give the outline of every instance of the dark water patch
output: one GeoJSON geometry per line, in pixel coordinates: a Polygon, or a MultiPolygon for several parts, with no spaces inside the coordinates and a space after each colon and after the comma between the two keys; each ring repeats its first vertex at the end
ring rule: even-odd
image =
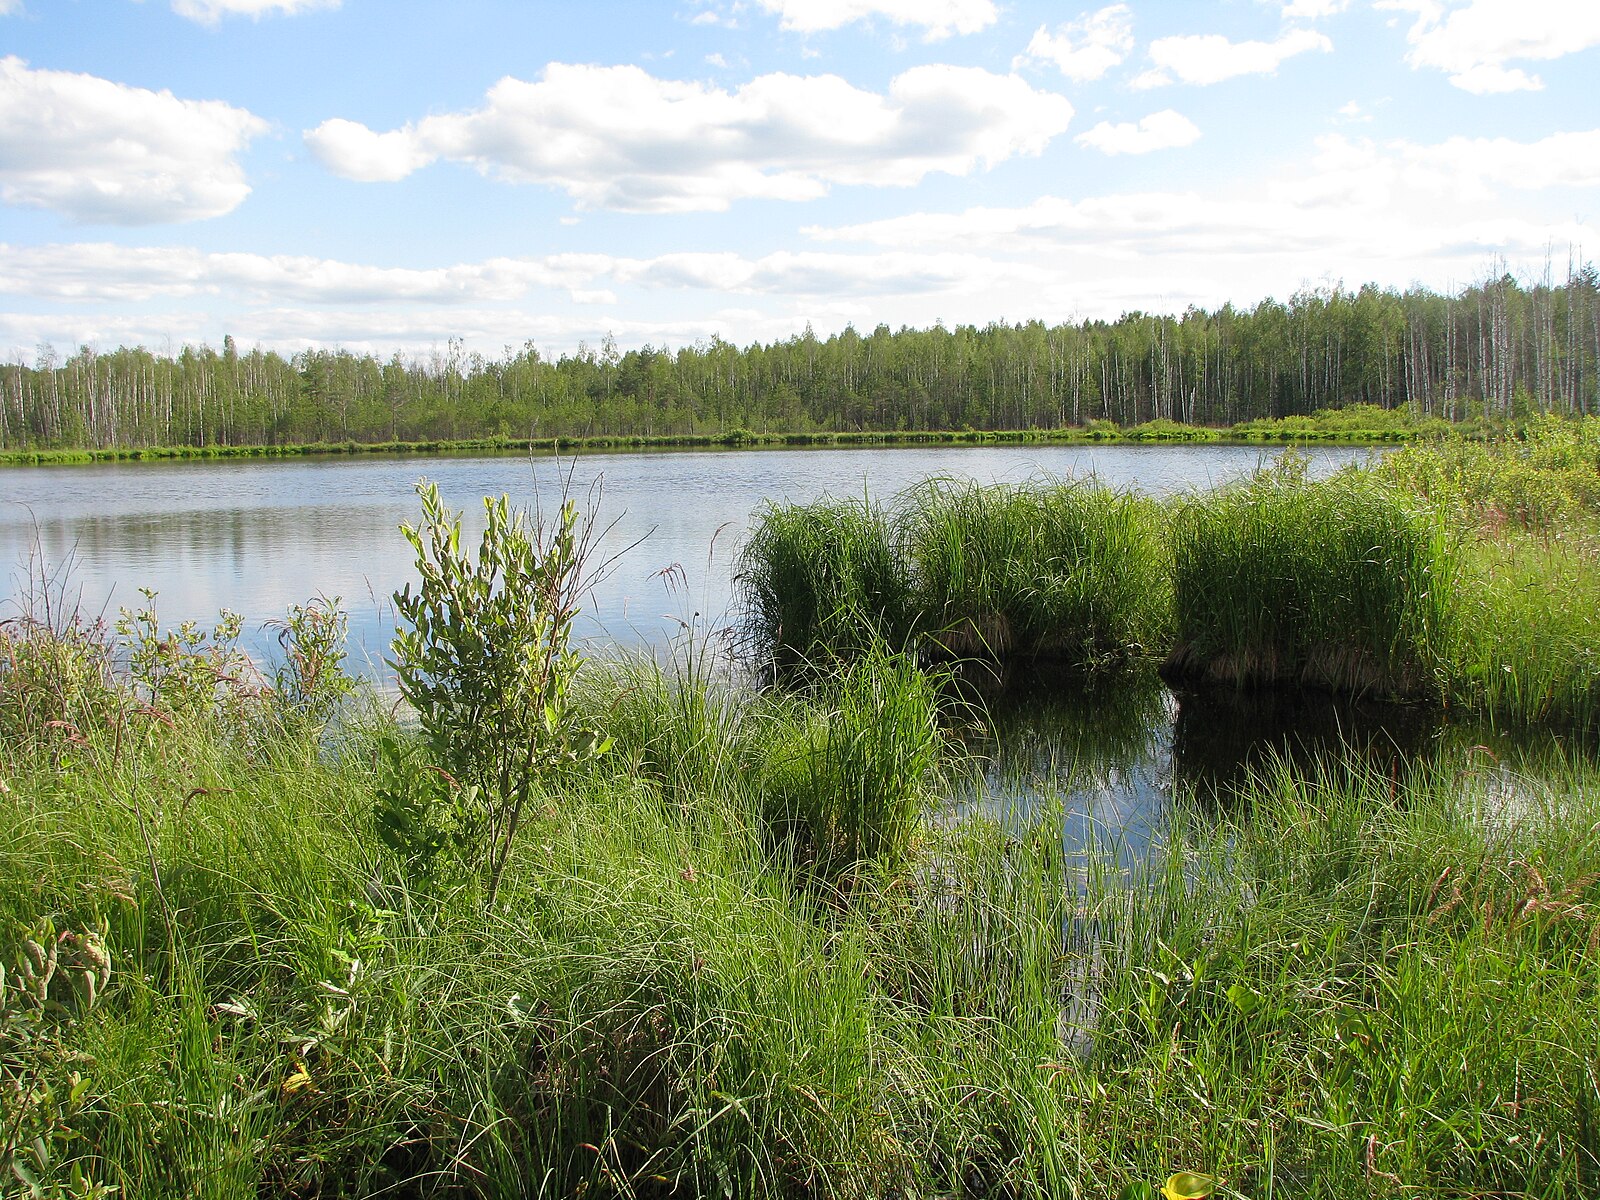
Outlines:
{"type": "Polygon", "coordinates": [[[1251,783],[1285,768],[1294,776],[1352,781],[1357,775],[1389,779],[1397,793],[1420,771],[1471,764],[1512,780],[1559,779],[1572,761],[1600,758],[1600,741],[1592,731],[1498,725],[1432,705],[1385,702],[1294,688],[1239,689],[1226,686],[1166,685],[1152,669],[1098,677],[1037,668],[998,668],[968,665],[957,673],[954,690],[961,737],[976,766],[951,797],[950,817],[982,813],[1023,827],[1060,813],[1064,849],[1070,854],[1099,853],[1123,870],[1135,870],[1162,844],[1177,805],[1238,814],[1251,783]]]}

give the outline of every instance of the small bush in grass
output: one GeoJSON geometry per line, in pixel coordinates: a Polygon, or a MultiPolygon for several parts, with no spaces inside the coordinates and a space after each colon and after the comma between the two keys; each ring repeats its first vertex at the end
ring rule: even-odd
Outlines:
{"type": "MultiPolygon", "coordinates": [[[[484,501],[486,524],[476,559],[460,548],[461,517],[446,509],[434,484],[418,484],[423,513],[422,527],[401,529],[415,552],[420,585],[414,592],[410,584],[394,596],[397,612],[408,625],[394,635],[394,663],[401,695],[415,708],[434,767],[446,773],[461,793],[449,801],[458,814],[476,813],[476,820],[453,820],[454,835],[473,865],[482,867],[491,906],[529,799],[557,767],[601,753],[606,747],[593,732],[578,727],[569,709],[569,692],[581,659],[570,643],[571,626],[586,588],[592,525],[581,523],[575,503],[566,499],[550,527],[530,528],[526,514],[511,508],[507,497],[484,501]]],[[[385,826],[395,832],[414,826],[427,830],[426,846],[434,844],[431,823],[395,820],[385,826]]],[[[422,789],[403,793],[411,802],[434,793],[422,789]]]]}
{"type": "Polygon", "coordinates": [[[1438,695],[1442,689],[1456,600],[1458,554],[1439,521],[1399,490],[1366,473],[1348,472],[1327,481],[1309,482],[1292,466],[1262,473],[1248,483],[1195,497],[1176,509],[1172,538],[1177,646],[1166,664],[1170,673],[1241,684],[1288,681],[1340,690],[1399,696],[1438,695]]]}

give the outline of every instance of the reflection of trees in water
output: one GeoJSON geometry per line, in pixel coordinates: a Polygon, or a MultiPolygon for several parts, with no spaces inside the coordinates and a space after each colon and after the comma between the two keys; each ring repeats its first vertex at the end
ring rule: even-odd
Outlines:
{"type": "Polygon", "coordinates": [[[1006,670],[997,677],[980,667],[965,672],[957,689],[968,701],[973,719],[965,741],[983,768],[969,791],[958,796],[957,812],[982,810],[1019,824],[1060,818],[1063,847],[1071,854],[1096,846],[1127,867],[1145,858],[1163,823],[1170,796],[1170,740],[1173,715],[1171,695],[1152,672],[1095,679],[1059,670],[1006,670]]]}

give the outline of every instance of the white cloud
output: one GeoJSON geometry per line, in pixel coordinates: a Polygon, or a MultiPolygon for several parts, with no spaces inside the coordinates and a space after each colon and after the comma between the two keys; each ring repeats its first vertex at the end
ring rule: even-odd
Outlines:
{"type": "Polygon", "coordinates": [[[1519,60],[1553,60],[1600,44],[1600,3],[1583,0],[1380,0],[1376,7],[1415,13],[1416,19],[1407,35],[1411,47],[1406,60],[1413,68],[1433,68],[1448,73],[1452,84],[1474,94],[1543,89],[1542,79],[1508,63],[1519,60]]]}
{"type": "Polygon", "coordinates": [[[1156,39],[1149,47],[1149,56],[1156,66],[1134,80],[1134,86],[1144,88],[1165,85],[1176,80],[1189,84],[1205,86],[1243,75],[1272,73],[1288,58],[1311,51],[1328,52],[1334,47],[1325,35],[1310,30],[1288,30],[1274,42],[1248,41],[1235,43],[1220,35],[1183,35],[1156,39]]]}
{"type": "Polygon", "coordinates": [[[383,134],[345,119],[330,120],[303,135],[314,156],[332,172],[361,181],[397,180],[437,158],[466,163],[498,179],[560,187],[582,207],[645,211],[719,211],[748,198],[803,200],[825,195],[830,185],[910,186],[932,172],[961,175],[1018,155],[1036,155],[1071,122],[1072,105],[1058,94],[1034,89],[1016,75],[998,75],[976,68],[933,65],[914,67],[893,79],[886,95],[858,89],[837,76],[763,75],[730,92],[704,83],[661,80],[634,66],[549,65],[537,83],[506,77],[493,86],[477,110],[432,116],[383,134]]]}
{"type": "Polygon", "coordinates": [[[1187,118],[1173,110],[1167,109],[1143,117],[1136,123],[1117,123],[1103,122],[1074,139],[1080,144],[1097,149],[1108,155],[1138,154],[1190,145],[1201,136],[1201,131],[1187,118]]]}
{"type": "Polygon", "coordinates": [[[186,246],[131,248],[101,242],[30,247],[0,245],[0,293],[69,307],[65,311],[31,314],[0,309],[0,344],[28,348],[39,342],[153,345],[217,340],[227,330],[278,349],[334,345],[386,353],[396,346],[416,348],[457,336],[487,354],[530,337],[569,348],[585,337],[594,343],[609,329],[625,344],[686,344],[715,333],[749,339],[786,337],[812,319],[821,331],[873,316],[887,300],[952,304],[975,293],[1032,294],[1050,285],[1053,273],[1038,265],[1010,263],[963,252],[782,252],[754,258],[728,253],[682,253],[643,258],[574,253],[537,259],[496,259],[429,270],[399,269],[305,258],[203,252],[186,246]],[[678,294],[669,322],[654,322],[615,310],[620,288],[678,294]],[[749,296],[747,307],[705,310],[702,299],[749,296]],[[164,312],[134,312],[164,300],[185,306],[164,312]],[[552,304],[538,294],[546,288],[565,292],[567,302],[552,304]],[[573,306],[602,306],[604,315],[582,316],[573,306]]]}
{"type": "Polygon", "coordinates": [[[410,129],[378,133],[359,123],[334,117],[304,135],[317,160],[344,178],[362,182],[394,182],[429,164],[436,156],[423,148],[410,129]]]}
{"type": "Polygon", "coordinates": [[[19,57],[0,58],[0,198],[9,204],[52,209],[76,221],[127,225],[194,220],[222,215],[237,207],[251,191],[236,156],[269,127],[262,119],[220,101],[194,101],[76,73],[31,69],[19,57]]]}
{"type": "Polygon", "coordinates": [[[1337,14],[1349,8],[1351,0],[1284,0],[1282,7],[1282,15],[1285,20],[1302,19],[1318,19],[1337,14]]]}
{"type": "Polygon", "coordinates": [[[243,297],[280,303],[345,304],[447,303],[514,300],[536,287],[570,291],[587,287],[617,261],[605,256],[558,256],[543,260],[500,258],[436,269],[387,268],[303,256],[238,253],[209,253],[185,246],[129,247],[106,243],[29,246],[0,245],[0,292],[58,301],[144,301],[202,296],[243,297]]]}
{"type": "Polygon", "coordinates": [[[1029,313],[1049,316],[1053,306],[1072,304],[1094,308],[1126,294],[1134,307],[1149,307],[1154,295],[1181,308],[1184,297],[1205,306],[1277,293],[1334,269],[1348,279],[1404,286],[1421,279],[1438,288],[1471,276],[1496,255],[1535,266],[1550,248],[1593,244],[1594,230],[1564,215],[1558,197],[1540,207],[1531,189],[1600,185],[1600,129],[1520,143],[1497,139],[1455,139],[1432,145],[1323,137],[1312,159],[1266,179],[1242,180],[1232,193],[1175,190],[1105,194],[1078,199],[1047,196],[1018,207],[980,207],[954,213],[926,212],[850,226],[803,230],[819,243],[860,245],[905,254],[955,244],[971,256],[1038,267],[1053,279],[1031,297],[1029,313]]]}
{"type": "Polygon", "coordinates": [[[1035,32],[1024,52],[1013,63],[1014,67],[1035,63],[1053,63],[1066,77],[1079,82],[1089,82],[1100,78],[1123,61],[1133,48],[1132,13],[1126,4],[1114,4],[1057,27],[1053,34],[1043,25],[1035,32]]]}
{"type": "Polygon", "coordinates": [[[339,7],[341,0],[172,0],[172,9],[176,14],[205,25],[216,27],[225,16],[246,16],[258,20],[263,16],[279,14],[292,15],[319,9],[334,9],[339,7]]]}
{"type": "Polygon", "coordinates": [[[1586,131],[1557,133],[1533,142],[1519,142],[1505,138],[1475,138],[1455,137],[1434,146],[1418,147],[1401,144],[1400,148],[1411,171],[1436,183],[1439,188],[1461,187],[1473,182],[1490,189],[1495,187],[1528,190],[1562,187],[1591,188],[1600,187],[1600,129],[1586,131]]]}
{"type": "Polygon", "coordinates": [[[781,28],[802,33],[812,33],[837,29],[857,21],[880,17],[899,25],[922,26],[928,41],[943,39],[951,35],[976,33],[994,23],[998,15],[993,0],[759,0],[765,10],[779,15],[781,28]]]}
{"type": "Polygon", "coordinates": [[[21,11],[22,5],[22,0],[0,0],[0,16],[13,15],[21,11]]]}
{"type": "Polygon", "coordinates": [[[778,252],[754,259],[730,252],[687,252],[640,258],[593,254],[567,254],[536,258],[499,258],[432,269],[390,268],[300,256],[209,253],[185,246],[125,247],[106,242],[29,247],[0,244],[0,293],[67,303],[143,303],[158,299],[241,298],[272,304],[352,305],[475,304],[518,301],[536,290],[564,291],[574,304],[615,303],[614,286],[758,295],[811,296],[921,292],[951,288],[967,282],[982,264],[955,252],[859,254],[816,251],[778,252]]]}

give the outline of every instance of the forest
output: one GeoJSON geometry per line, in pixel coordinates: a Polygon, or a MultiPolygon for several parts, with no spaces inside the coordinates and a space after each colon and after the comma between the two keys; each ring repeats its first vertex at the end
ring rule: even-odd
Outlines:
{"type": "Polygon", "coordinates": [[[1600,276],[1593,264],[1570,265],[1565,280],[1520,281],[1504,271],[1457,291],[1319,288],[1255,305],[1050,325],[1041,322],[843,332],[821,339],[809,329],[784,341],[740,347],[718,338],[674,350],[649,346],[621,352],[612,338],[551,359],[529,341],[494,358],[468,352],[459,338],[426,354],[381,356],[312,348],[289,356],[258,347],[241,352],[234,338],[165,355],[135,346],[101,351],[87,344],[65,359],[49,344],[0,367],[0,450],[176,446],[215,447],[509,438],[652,437],[780,432],[1058,429],[1103,420],[1125,427],[1157,419],[1218,427],[1364,404],[1450,420],[1600,412],[1600,276]]]}

